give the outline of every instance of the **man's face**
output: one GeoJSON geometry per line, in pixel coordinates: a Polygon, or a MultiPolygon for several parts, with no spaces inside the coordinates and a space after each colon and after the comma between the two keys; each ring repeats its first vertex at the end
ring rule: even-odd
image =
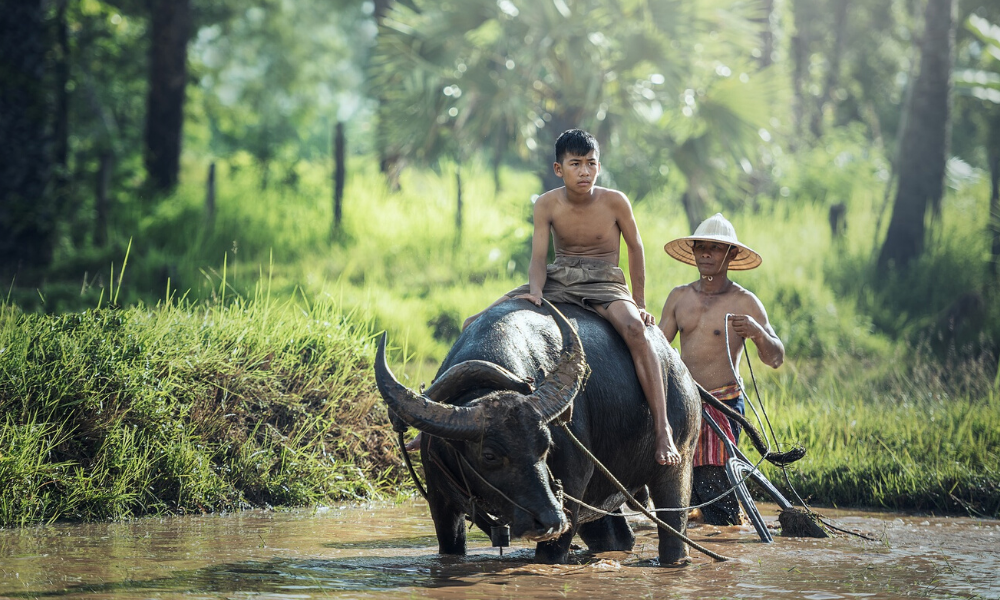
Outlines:
{"type": "Polygon", "coordinates": [[[702,275],[718,275],[724,273],[728,268],[728,264],[738,252],[738,248],[722,242],[696,240],[692,247],[693,252],[697,267],[702,275]]]}
{"type": "Polygon", "coordinates": [[[584,156],[567,153],[561,163],[557,162],[553,165],[555,174],[563,179],[567,190],[578,193],[589,193],[595,185],[600,169],[599,157],[596,151],[591,151],[584,156]]]}

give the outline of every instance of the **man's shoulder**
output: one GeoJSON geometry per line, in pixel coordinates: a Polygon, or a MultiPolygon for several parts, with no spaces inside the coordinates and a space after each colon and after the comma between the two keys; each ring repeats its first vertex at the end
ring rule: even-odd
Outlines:
{"type": "Polygon", "coordinates": [[[693,286],[695,282],[684,284],[682,284],[675,287],[669,292],[666,303],[670,304],[678,304],[691,297],[696,293],[693,286]]]}
{"type": "Polygon", "coordinates": [[[753,308],[762,308],[763,306],[758,297],[750,290],[734,282],[729,294],[733,305],[741,310],[747,311],[753,308]]]}
{"type": "Polygon", "coordinates": [[[677,285],[670,293],[671,295],[676,294],[684,294],[694,292],[694,284],[697,282],[689,282],[689,283],[677,285]]]}

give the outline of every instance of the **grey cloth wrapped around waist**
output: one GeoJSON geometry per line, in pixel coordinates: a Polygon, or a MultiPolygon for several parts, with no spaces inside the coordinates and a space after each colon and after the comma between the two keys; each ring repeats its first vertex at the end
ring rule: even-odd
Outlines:
{"type": "MultiPolygon", "coordinates": [[[[559,302],[573,304],[591,310],[595,304],[606,308],[613,302],[621,300],[636,304],[626,284],[624,272],[616,265],[597,259],[578,257],[557,257],[554,262],[546,266],[546,280],[542,292],[544,297],[555,304],[559,302]]],[[[509,297],[530,293],[530,285],[523,285],[505,294],[509,297]]]]}

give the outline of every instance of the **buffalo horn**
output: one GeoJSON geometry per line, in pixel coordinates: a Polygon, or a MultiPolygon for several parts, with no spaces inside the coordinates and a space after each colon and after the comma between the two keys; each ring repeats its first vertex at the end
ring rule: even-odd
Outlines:
{"type": "Polygon", "coordinates": [[[454,406],[437,402],[415,392],[398,382],[389,368],[386,360],[385,351],[387,334],[383,334],[379,344],[375,364],[376,383],[381,395],[390,409],[410,425],[420,430],[441,438],[459,440],[469,440],[481,437],[485,427],[485,415],[480,407],[454,406]]]}
{"type": "Polygon", "coordinates": [[[464,393],[478,389],[514,391],[526,396],[532,393],[533,389],[530,383],[520,378],[506,369],[494,363],[480,360],[468,360],[453,366],[447,370],[424,391],[425,395],[436,401],[445,401],[458,398],[464,393]]]}
{"type": "Polygon", "coordinates": [[[547,423],[569,408],[582,384],[587,368],[583,347],[578,335],[573,327],[562,313],[543,297],[544,306],[552,315],[561,332],[563,342],[559,362],[553,370],[547,374],[543,383],[531,396],[542,414],[543,421],[547,423]]]}

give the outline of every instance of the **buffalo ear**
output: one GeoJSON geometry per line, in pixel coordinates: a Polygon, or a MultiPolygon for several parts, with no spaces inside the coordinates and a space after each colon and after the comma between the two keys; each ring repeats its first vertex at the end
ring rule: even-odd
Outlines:
{"type": "Polygon", "coordinates": [[[533,400],[537,403],[543,422],[547,423],[571,409],[574,399],[582,387],[589,370],[581,341],[573,326],[563,314],[547,300],[542,298],[543,306],[550,312],[560,331],[562,338],[562,346],[559,361],[538,388],[532,395],[533,400]]]}
{"type": "Polygon", "coordinates": [[[448,402],[470,391],[481,389],[495,391],[512,391],[525,395],[529,395],[534,391],[531,381],[521,378],[504,368],[491,362],[479,360],[468,360],[453,366],[444,372],[424,391],[424,395],[438,402],[448,402]]]}
{"type": "Polygon", "coordinates": [[[486,425],[486,414],[481,406],[468,407],[451,405],[437,402],[406,387],[397,380],[389,368],[386,358],[386,335],[382,335],[378,348],[375,363],[375,376],[377,387],[387,406],[399,419],[420,430],[445,439],[464,440],[477,439],[483,435],[486,425]]]}

